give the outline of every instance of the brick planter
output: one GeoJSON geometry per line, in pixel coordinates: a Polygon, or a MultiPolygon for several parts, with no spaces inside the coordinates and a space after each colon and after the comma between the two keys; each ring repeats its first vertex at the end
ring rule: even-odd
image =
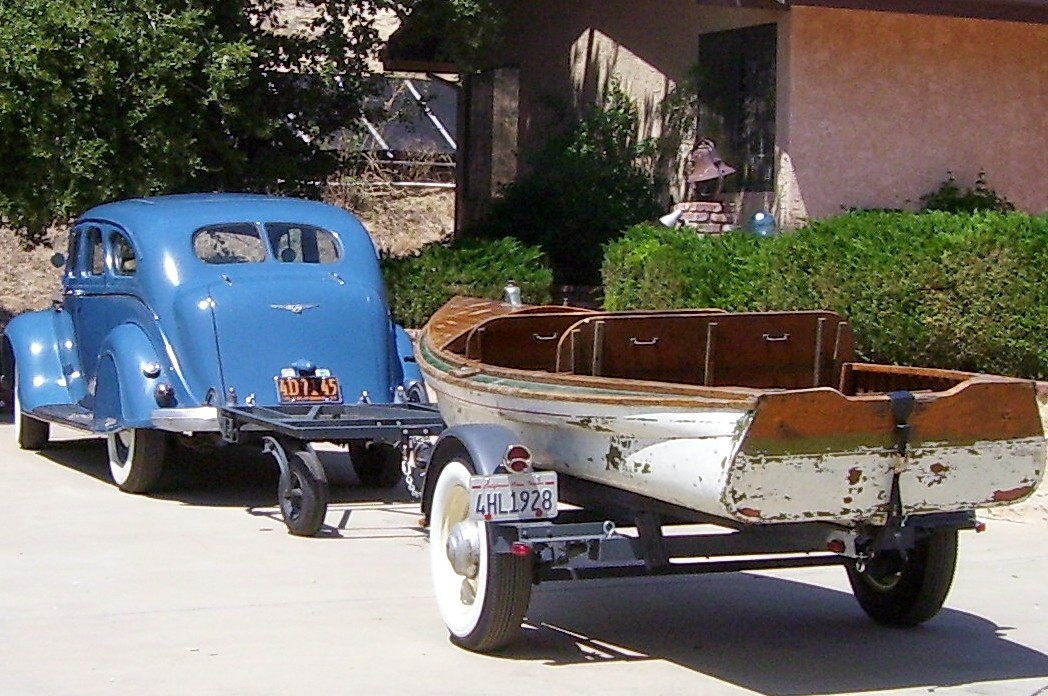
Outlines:
{"type": "Polygon", "coordinates": [[[736,229],[736,213],[733,205],[718,201],[689,201],[675,204],[673,210],[680,210],[682,214],[680,220],[682,225],[691,228],[702,234],[719,234],[736,229]]]}

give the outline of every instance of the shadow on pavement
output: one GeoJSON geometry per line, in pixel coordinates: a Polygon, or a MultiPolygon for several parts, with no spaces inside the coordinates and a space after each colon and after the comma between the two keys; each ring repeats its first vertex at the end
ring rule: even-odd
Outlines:
{"type": "MultiPolygon", "coordinates": [[[[272,457],[255,448],[241,447],[226,447],[208,452],[200,452],[176,445],[170,450],[161,489],[151,497],[197,506],[262,508],[275,506],[277,501],[278,468],[272,457]]],[[[331,504],[354,503],[411,503],[412,499],[402,485],[388,489],[368,488],[361,486],[344,450],[322,450],[317,452],[329,479],[331,504]]],[[[78,439],[52,442],[38,454],[56,464],[111,484],[105,442],[101,439],[78,439]]]]}
{"type": "Polygon", "coordinates": [[[509,657],[544,661],[554,666],[606,661],[664,660],[768,696],[847,693],[921,687],[937,687],[1048,676],[1048,656],[1007,640],[1009,628],[961,611],[944,609],[935,619],[915,629],[891,629],[872,624],[849,593],[767,575],[734,573],[680,578],[627,579],[543,585],[535,590],[521,637],[504,654],[509,657]]]}

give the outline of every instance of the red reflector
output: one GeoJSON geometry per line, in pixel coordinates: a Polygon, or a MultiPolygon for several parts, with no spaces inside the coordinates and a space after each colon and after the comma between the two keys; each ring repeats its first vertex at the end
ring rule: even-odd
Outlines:
{"type": "Polygon", "coordinates": [[[531,467],[531,453],[527,448],[521,445],[514,445],[509,447],[504,459],[504,465],[507,470],[514,473],[522,473],[528,471],[531,467]]]}
{"type": "Polygon", "coordinates": [[[977,522],[975,526],[975,530],[977,533],[981,533],[985,531],[986,529],[986,524],[983,522],[977,522]]]}
{"type": "Polygon", "coordinates": [[[510,548],[512,554],[519,557],[525,557],[531,555],[531,546],[523,542],[513,542],[510,548]]]}
{"type": "Polygon", "coordinates": [[[846,549],[846,545],[843,541],[838,539],[834,539],[827,543],[827,549],[831,552],[839,554],[844,553],[846,549]]]}

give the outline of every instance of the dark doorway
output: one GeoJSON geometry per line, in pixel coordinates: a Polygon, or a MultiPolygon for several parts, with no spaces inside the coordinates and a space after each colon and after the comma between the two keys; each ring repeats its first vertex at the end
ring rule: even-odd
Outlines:
{"type": "Polygon", "coordinates": [[[750,191],[772,190],[774,174],[777,27],[774,23],[699,35],[699,136],[714,139],[722,158],[737,169],[738,173],[725,182],[727,190],[750,191]]]}

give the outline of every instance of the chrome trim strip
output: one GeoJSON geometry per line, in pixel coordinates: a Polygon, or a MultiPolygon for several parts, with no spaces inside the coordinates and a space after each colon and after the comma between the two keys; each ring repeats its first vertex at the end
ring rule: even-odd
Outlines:
{"type": "Polygon", "coordinates": [[[174,432],[219,432],[218,408],[205,406],[203,407],[179,408],[164,408],[154,410],[151,415],[152,424],[157,429],[174,432]]]}

